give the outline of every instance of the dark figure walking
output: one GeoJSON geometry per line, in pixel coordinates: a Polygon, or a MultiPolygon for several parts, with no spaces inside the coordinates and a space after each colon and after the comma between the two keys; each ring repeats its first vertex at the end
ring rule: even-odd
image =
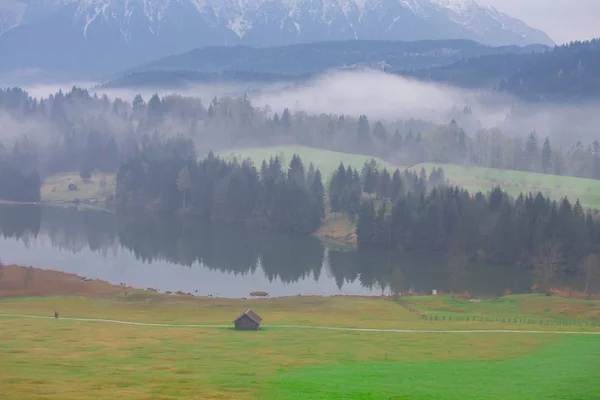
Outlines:
{"type": "Polygon", "coordinates": [[[55,319],[58,319],[58,312],[55,312],[54,315],[55,319]]]}

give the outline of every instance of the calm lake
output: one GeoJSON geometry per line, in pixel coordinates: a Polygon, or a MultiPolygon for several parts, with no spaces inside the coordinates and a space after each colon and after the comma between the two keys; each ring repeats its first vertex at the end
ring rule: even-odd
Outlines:
{"type": "Polygon", "coordinates": [[[153,287],[163,291],[182,291],[194,294],[235,298],[246,297],[253,291],[267,291],[271,296],[310,295],[372,295],[389,294],[393,288],[400,291],[427,294],[433,290],[463,292],[484,297],[499,295],[509,288],[512,293],[528,293],[533,283],[531,271],[522,268],[475,264],[457,266],[447,262],[444,258],[375,249],[354,250],[327,244],[313,237],[293,236],[224,225],[190,226],[172,219],[159,220],[142,215],[121,215],[100,211],[26,205],[0,205],[0,259],[5,263],[26,265],[75,273],[85,277],[102,279],[118,285],[122,282],[137,288],[153,287]]]}

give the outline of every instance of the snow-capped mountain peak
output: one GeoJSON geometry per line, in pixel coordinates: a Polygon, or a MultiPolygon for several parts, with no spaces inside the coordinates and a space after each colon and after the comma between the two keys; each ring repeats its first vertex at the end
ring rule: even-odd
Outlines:
{"type": "Polygon", "coordinates": [[[269,46],[308,42],[362,39],[378,40],[467,39],[491,45],[518,44],[554,44],[546,34],[475,0],[1,0],[0,5],[0,50],[9,49],[16,56],[7,63],[15,67],[22,68],[19,53],[30,64],[40,64],[43,58],[55,59],[58,66],[60,56],[69,63],[79,62],[77,56],[81,54],[100,63],[113,62],[117,53],[119,62],[127,63],[141,62],[197,47],[242,44],[257,46],[269,46]],[[38,38],[32,44],[31,37],[38,38]],[[32,47],[40,46],[36,52],[32,47]]]}

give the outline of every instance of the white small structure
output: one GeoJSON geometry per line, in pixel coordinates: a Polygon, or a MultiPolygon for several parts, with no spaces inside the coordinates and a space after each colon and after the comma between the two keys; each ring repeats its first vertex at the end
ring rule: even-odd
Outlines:
{"type": "Polygon", "coordinates": [[[432,291],[432,295],[435,295],[433,296],[437,295],[437,289],[433,289],[432,291]]]}

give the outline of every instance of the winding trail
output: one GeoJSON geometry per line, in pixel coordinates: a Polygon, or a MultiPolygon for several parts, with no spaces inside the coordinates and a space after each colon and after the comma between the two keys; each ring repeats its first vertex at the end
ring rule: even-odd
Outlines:
{"type": "MultiPolygon", "coordinates": [[[[321,326],[291,325],[262,325],[266,328],[284,328],[307,329],[339,331],[360,332],[391,333],[449,333],[453,334],[502,333],[531,334],[557,334],[580,335],[600,335],[600,331],[593,332],[575,331],[559,331],[537,330],[429,330],[407,329],[386,329],[364,328],[331,327],[321,326]]],[[[91,322],[100,322],[138,326],[159,327],[182,328],[229,328],[233,325],[205,324],[171,324],[151,323],[135,322],[107,319],[87,318],[59,317],[60,320],[91,322]]],[[[19,318],[42,319],[56,319],[52,316],[41,316],[18,314],[4,314],[0,313],[0,318],[19,318]]]]}

